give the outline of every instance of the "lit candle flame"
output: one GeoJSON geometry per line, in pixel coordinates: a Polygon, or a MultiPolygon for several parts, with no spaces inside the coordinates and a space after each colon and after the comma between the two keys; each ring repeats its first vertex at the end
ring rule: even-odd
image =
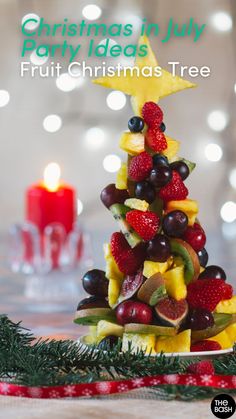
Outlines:
{"type": "Polygon", "coordinates": [[[46,188],[51,192],[53,192],[57,190],[59,186],[60,181],[61,171],[60,167],[57,163],[53,162],[52,162],[48,164],[44,170],[44,183],[46,188]]]}

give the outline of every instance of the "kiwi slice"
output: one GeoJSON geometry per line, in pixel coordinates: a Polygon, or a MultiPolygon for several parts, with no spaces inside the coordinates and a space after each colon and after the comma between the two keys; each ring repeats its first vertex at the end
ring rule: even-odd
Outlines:
{"type": "Polygon", "coordinates": [[[205,328],[207,329],[197,330],[193,330],[191,333],[191,338],[193,342],[210,338],[214,336],[223,331],[226,327],[235,322],[236,322],[236,315],[227,314],[223,313],[215,313],[213,314],[215,323],[212,327],[205,328]]]}
{"type": "Polygon", "coordinates": [[[141,286],[139,290],[137,295],[138,299],[152,306],[155,306],[158,302],[161,299],[167,296],[167,292],[165,287],[165,283],[164,279],[160,273],[156,273],[147,279],[146,280],[141,286]]]}
{"type": "Polygon", "coordinates": [[[170,240],[171,248],[171,252],[175,255],[179,256],[183,259],[185,268],[184,275],[185,283],[188,284],[193,281],[197,279],[200,273],[200,265],[198,257],[196,253],[190,245],[186,242],[180,239],[172,239],[170,240]]]}
{"type": "Polygon", "coordinates": [[[142,324],[130,323],[131,324],[126,324],[124,327],[124,332],[127,333],[148,334],[154,334],[160,336],[173,336],[177,334],[178,329],[174,327],[163,326],[151,325],[142,324]]]}
{"type": "Polygon", "coordinates": [[[106,320],[112,322],[112,321],[116,321],[115,312],[112,310],[108,308],[91,308],[89,309],[85,309],[77,311],[75,315],[74,323],[84,325],[95,325],[101,320],[106,320]]]}
{"type": "Polygon", "coordinates": [[[119,226],[127,241],[132,248],[134,248],[137,244],[141,242],[142,240],[140,237],[134,230],[127,222],[126,219],[126,215],[131,209],[123,204],[114,204],[109,208],[115,220],[118,221],[119,226]]]}

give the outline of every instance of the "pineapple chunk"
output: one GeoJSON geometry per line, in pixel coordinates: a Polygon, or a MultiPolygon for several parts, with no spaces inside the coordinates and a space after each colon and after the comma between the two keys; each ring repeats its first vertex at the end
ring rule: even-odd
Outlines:
{"type": "Polygon", "coordinates": [[[218,342],[221,346],[222,349],[227,349],[232,347],[232,343],[231,339],[228,334],[226,330],[226,329],[224,330],[218,334],[206,340],[210,340],[218,342]]]}
{"type": "Polygon", "coordinates": [[[116,304],[119,297],[122,284],[122,280],[110,278],[109,280],[108,289],[108,301],[109,305],[111,308],[116,304]]]}
{"type": "Polygon", "coordinates": [[[232,323],[234,324],[229,325],[225,330],[228,336],[231,341],[231,346],[233,346],[236,341],[236,323],[232,323]]]}
{"type": "Polygon", "coordinates": [[[117,337],[122,337],[124,329],[123,326],[104,320],[100,320],[97,325],[97,335],[98,339],[103,338],[110,335],[119,336],[117,337]]]}
{"type": "Polygon", "coordinates": [[[109,243],[105,243],[103,247],[104,249],[104,255],[106,262],[106,277],[109,279],[113,278],[111,279],[123,280],[124,276],[124,274],[119,270],[118,266],[115,261],[111,252],[111,248],[109,243]]]}
{"type": "Polygon", "coordinates": [[[188,217],[188,223],[191,227],[194,223],[199,210],[197,201],[189,199],[184,199],[186,200],[173,201],[169,201],[166,206],[166,212],[169,212],[175,210],[180,210],[186,213],[188,217]]]}
{"type": "Polygon", "coordinates": [[[108,300],[110,307],[113,307],[116,303],[118,299],[120,292],[121,286],[124,278],[124,274],[120,271],[115,261],[111,252],[111,249],[110,244],[106,243],[104,245],[104,254],[106,262],[106,276],[109,280],[108,291],[108,300]]]}
{"type": "Polygon", "coordinates": [[[158,272],[162,273],[166,272],[169,266],[167,261],[163,263],[150,261],[145,261],[144,264],[143,275],[147,278],[151,277],[153,275],[158,272]]]}
{"type": "Polygon", "coordinates": [[[84,342],[87,344],[96,344],[97,342],[97,326],[92,325],[90,326],[89,327],[89,333],[88,335],[84,337],[84,342]]]}
{"type": "Polygon", "coordinates": [[[156,348],[156,352],[172,353],[179,352],[190,352],[191,338],[191,328],[180,333],[175,336],[166,338],[161,337],[157,338],[156,348]]]}
{"type": "Polygon", "coordinates": [[[178,301],[187,297],[187,289],[184,278],[184,265],[182,265],[174,268],[165,272],[163,276],[165,280],[165,284],[168,295],[178,301]]]}
{"type": "Polygon", "coordinates": [[[200,267],[200,273],[204,272],[205,270],[205,268],[201,266],[200,267]]]}
{"type": "Polygon", "coordinates": [[[170,137],[166,136],[167,144],[167,149],[164,150],[161,154],[165,155],[170,161],[176,156],[179,150],[180,146],[180,142],[172,139],[170,137]]]}
{"type": "Polygon", "coordinates": [[[215,311],[218,313],[236,314],[236,296],[233,296],[231,299],[225,300],[220,301],[216,307],[215,311]]]}
{"type": "Polygon", "coordinates": [[[121,149],[128,153],[132,155],[137,155],[144,151],[145,151],[145,142],[144,135],[140,133],[124,132],[121,137],[119,145],[121,149]]]}
{"type": "Polygon", "coordinates": [[[124,203],[125,205],[132,209],[136,209],[144,212],[148,210],[149,206],[149,203],[144,200],[142,200],[134,198],[128,198],[130,199],[126,199],[124,203]]]}
{"type": "Polygon", "coordinates": [[[123,334],[122,347],[122,351],[124,352],[128,350],[130,342],[131,342],[131,348],[132,352],[137,352],[141,350],[145,351],[145,353],[151,353],[149,352],[155,353],[155,344],[156,338],[154,334],[141,334],[125,333],[123,334]]]}
{"type": "Polygon", "coordinates": [[[128,186],[127,185],[127,165],[126,163],[122,163],[120,168],[117,174],[116,181],[116,188],[120,190],[126,190],[128,186]]]}

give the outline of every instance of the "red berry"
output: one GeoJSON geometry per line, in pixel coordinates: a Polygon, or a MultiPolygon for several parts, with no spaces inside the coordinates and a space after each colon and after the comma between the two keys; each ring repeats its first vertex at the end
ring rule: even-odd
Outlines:
{"type": "Polygon", "coordinates": [[[212,312],[221,300],[230,299],[233,294],[233,289],[231,285],[225,283],[225,281],[221,279],[205,279],[203,280],[198,280],[189,284],[187,290],[187,300],[191,308],[203,308],[207,309],[212,312]]]}
{"type": "Polygon", "coordinates": [[[190,244],[193,249],[197,252],[201,250],[205,246],[206,242],[206,236],[204,230],[199,226],[200,225],[196,223],[192,226],[188,226],[183,236],[183,239],[190,244]]]}
{"type": "Polygon", "coordinates": [[[129,245],[123,234],[117,232],[112,234],[111,239],[111,251],[114,258],[121,272],[127,275],[131,274],[136,273],[143,263],[145,259],[145,249],[139,245],[132,249],[129,245]]]}
{"type": "Polygon", "coordinates": [[[122,325],[129,323],[133,323],[150,324],[152,320],[152,309],[146,304],[141,302],[131,301],[125,301],[118,306],[116,311],[116,315],[118,323],[122,325]]]}
{"type": "Polygon", "coordinates": [[[160,129],[155,127],[150,127],[152,128],[148,128],[148,129],[145,136],[145,141],[148,147],[152,149],[153,151],[158,152],[165,150],[167,147],[167,143],[166,138],[164,134],[160,129]]]}
{"type": "Polygon", "coordinates": [[[191,347],[191,352],[211,351],[217,350],[221,350],[222,348],[220,344],[216,341],[212,340],[203,340],[192,344],[191,347]]]}
{"type": "Polygon", "coordinates": [[[143,107],[142,110],[142,115],[144,120],[146,124],[150,126],[159,125],[162,123],[163,119],[163,113],[161,109],[156,103],[152,102],[146,102],[143,107]]]}
{"type": "Polygon", "coordinates": [[[152,157],[145,151],[132,158],[129,165],[128,171],[128,175],[131,180],[136,181],[141,181],[148,177],[151,170],[153,166],[152,157]]]}
{"type": "Polygon", "coordinates": [[[145,240],[149,240],[153,239],[157,232],[159,227],[160,221],[159,217],[154,212],[150,211],[142,212],[144,211],[136,210],[131,210],[133,211],[129,211],[126,215],[126,219],[127,221],[141,237],[145,240]]]}
{"type": "Polygon", "coordinates": [[[187,367],[187,372],[191,374],[210,375],[214,375],[215,373],[214,365],[213,365],[212,361],[205,361],[203,360],[192,364],[187,367]]]}
{"type": "Polygon", "coordinates": [[[178,200],[185,200],[188,195],[188,190],[184,184],[178,172],[174,171],[173,170],[172,179],[167,185],[166,185],[160,189],[159,193],[159,197],[165,201],[178,200]]]}

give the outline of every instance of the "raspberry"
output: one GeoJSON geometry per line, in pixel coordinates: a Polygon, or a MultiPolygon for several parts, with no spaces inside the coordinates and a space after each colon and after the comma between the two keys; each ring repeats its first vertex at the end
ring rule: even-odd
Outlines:
{"type": "Polygon", "coordinates": [[[217,342],[213,340],[203,340],[192,344],[191,347],[191,352],[209,351],[220,350],[222,349],[221,345],[217,342]]]}
{"type": "Polygon", "coordinates": [[[232,285],[226,284],[224,280],[220,279],[212,278],[214,279],[210,279],[198,280],[194,282],[189,284],[187,290],[188,291],[187,296],[187,300],[191,308],[204,308],[210,311],[214,311],[214,310],[218,303],[222,300],[226,300],[231,298],[233,294],[233,290],[232,285]]]}
{"type": "Polygon", "coordinates": [[[148,211],[144,212],[139,210],[131,210],[133,211],[129,211],[126,215],[126,219],[128,222],[141,237],[145,240],[151,240],[155,236],[157,232],[159,227],[160,221],[159,217],[153,212],[152,211],[148,211]]]}
{"type": "Polygon", "coordinates": [[[146,133],[145,139],[147,146],[156,152],[159,152],[165,150],[167,147],[167,143],[166,138],[164,134],[159,128],[151,127],[150,129],[149,127],[146,133]]]}
{"type": "Polygon", "coordinates": [[[178,172],[174,171],[173,170],[172,179],[167,185],[166,185],[160,189],[159,193],[159,197],[165,201],[167,202],[173,200],[185,200],[188,195],[188,190],[184,184],[178,172]]]}
{"type": "Polygon", "coordinates": [[[152,159],[152,157],[145,151],[132,158],[129,165],[128,171],[128,175],[131,180],[135,181],[139,181],[143,180],[148,177],[149,174],[153,166],[152,159]]]}
{"type": "Polygon", "coordinates": [[[147,125],[152,126],[156,126],[161,124],[163,120],[163,113],[161,109],[156,103],[152,102],[146,102],[143,107],[142,110],[142,115],[144,120],[147,125]]]}
{"type": "Polygon", "coordinates": [[[138,245],[133,249],[130,247],[123,234],[118,232],[112,234],[111,239],[111,251],[114,258],[121,272],[127,275],[136,273],[143,263],[145,259],[145,252],[143,247],[138,245]]]}
{"type": "Polygon", "coordinates": [[[209,375],[213,375],[215,374],[215,370],[212,361],[204,361],[204,360],[192,364],[187,367],[187,372],[191,374],[209,375]]]}

